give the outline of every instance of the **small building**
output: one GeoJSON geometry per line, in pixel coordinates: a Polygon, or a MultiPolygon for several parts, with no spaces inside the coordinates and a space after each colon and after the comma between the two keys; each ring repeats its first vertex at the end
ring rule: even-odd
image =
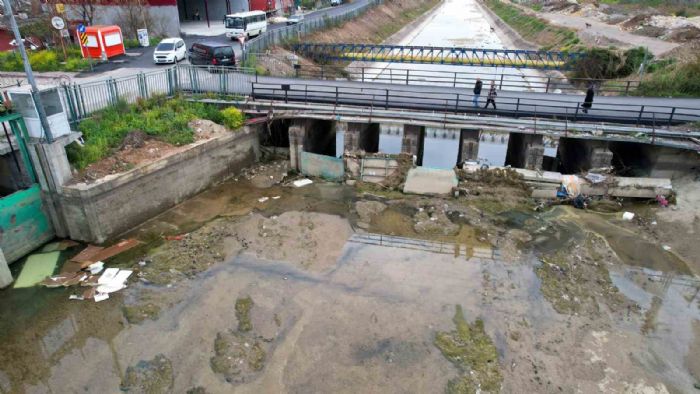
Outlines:
{"type": "MultiPolygon", "coordinates": [[[[103,25],[87,26],[85,33],[87,37],[87,42],[81,46],[81,51],[84,58],[100,59],[103,55],[108,59],[116,56],[125,54],[125,50],[121,28],[115,25],[107,26],[103,25]]],[[[80,34],[76,33],[78,36],[78,42],[80,42],[80,34]]]]}

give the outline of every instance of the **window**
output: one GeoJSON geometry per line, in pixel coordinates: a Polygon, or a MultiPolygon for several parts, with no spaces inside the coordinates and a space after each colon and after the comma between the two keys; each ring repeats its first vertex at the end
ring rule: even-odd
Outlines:
{"type": "Polygon", "coordinates": [[[111,46],[118,45],[122,43],[121,36],[118,32],[113,32],[115,33],[109,33],[104,35],[104,38],[105,46],[111,46]]]}
{"type": "Polygon", "coordinates": [[[159,43],[157,47],[156,46],[156,51],[169,51],[173,49],[174,48],[174,44],[172,43],[159,43]]]}
{"type": "Polygon", "coordinates": [[[98,47],[98,44],[96,36],[92,35],[87,35],[87,40],[86,47],[98,47]]]}
{"type": "Polygon", "coordinates": [[[225,27],[228,28],[235,28],[239,29],[243,28],[244,24],[244,22],[243,18],[239,17],[227,17],[225,22],[225,27]]]}
{"type": "Polygon", "coordinates": [[[220,58],[225,57],[232,57],[233,55],[233,49],[230,47],[220,47],[215,50],[216,57],[220,58]]]}

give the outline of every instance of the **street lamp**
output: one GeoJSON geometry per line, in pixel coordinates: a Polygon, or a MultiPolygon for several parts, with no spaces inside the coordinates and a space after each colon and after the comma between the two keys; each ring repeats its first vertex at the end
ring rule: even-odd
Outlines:
{"type": "Polygon", "coordinates": [[[23,62],[26,75],[32,89],[32,97],[39,117],[40,123],[44,131],[44,135],[49,143],[53,143],[53,138],[37,86],[21,35],[18,28],[11,6],[11,0],[3,0],[4,9],[9,19],[11,28],[13,31],[23,62]]]}

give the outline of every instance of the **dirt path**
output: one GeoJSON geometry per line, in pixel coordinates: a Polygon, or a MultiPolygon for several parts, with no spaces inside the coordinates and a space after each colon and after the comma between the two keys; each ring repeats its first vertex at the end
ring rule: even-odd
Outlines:
{"type": "Polygon", "coordinates": [[[610,44],[615,45],[620,45],[628,47],[646,46],[656,57],[679,46],[679,44],[665,41],[656,38],[638,35],[621,30],[618,26],[605,23],[590,17],[557,13],[538,13],[538,15],[554,25],[570,28],[578,30],[578,34],[581,39],[590,44],[605,46],[610,44]],[[591,25],[588,29],[586,26],[587,23],[591,25]]]}

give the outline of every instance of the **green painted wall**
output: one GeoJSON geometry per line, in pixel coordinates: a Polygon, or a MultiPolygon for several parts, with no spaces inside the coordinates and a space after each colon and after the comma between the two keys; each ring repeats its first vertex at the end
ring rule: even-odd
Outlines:
{"type": "Polygon", "coordinates": [[[27,189],[18,191],[0,199],[0,246],[8,263],[14,262],[54,237],[54,230],[49,219],[43,209],[39,184],[35,184],[27,189]]]}

